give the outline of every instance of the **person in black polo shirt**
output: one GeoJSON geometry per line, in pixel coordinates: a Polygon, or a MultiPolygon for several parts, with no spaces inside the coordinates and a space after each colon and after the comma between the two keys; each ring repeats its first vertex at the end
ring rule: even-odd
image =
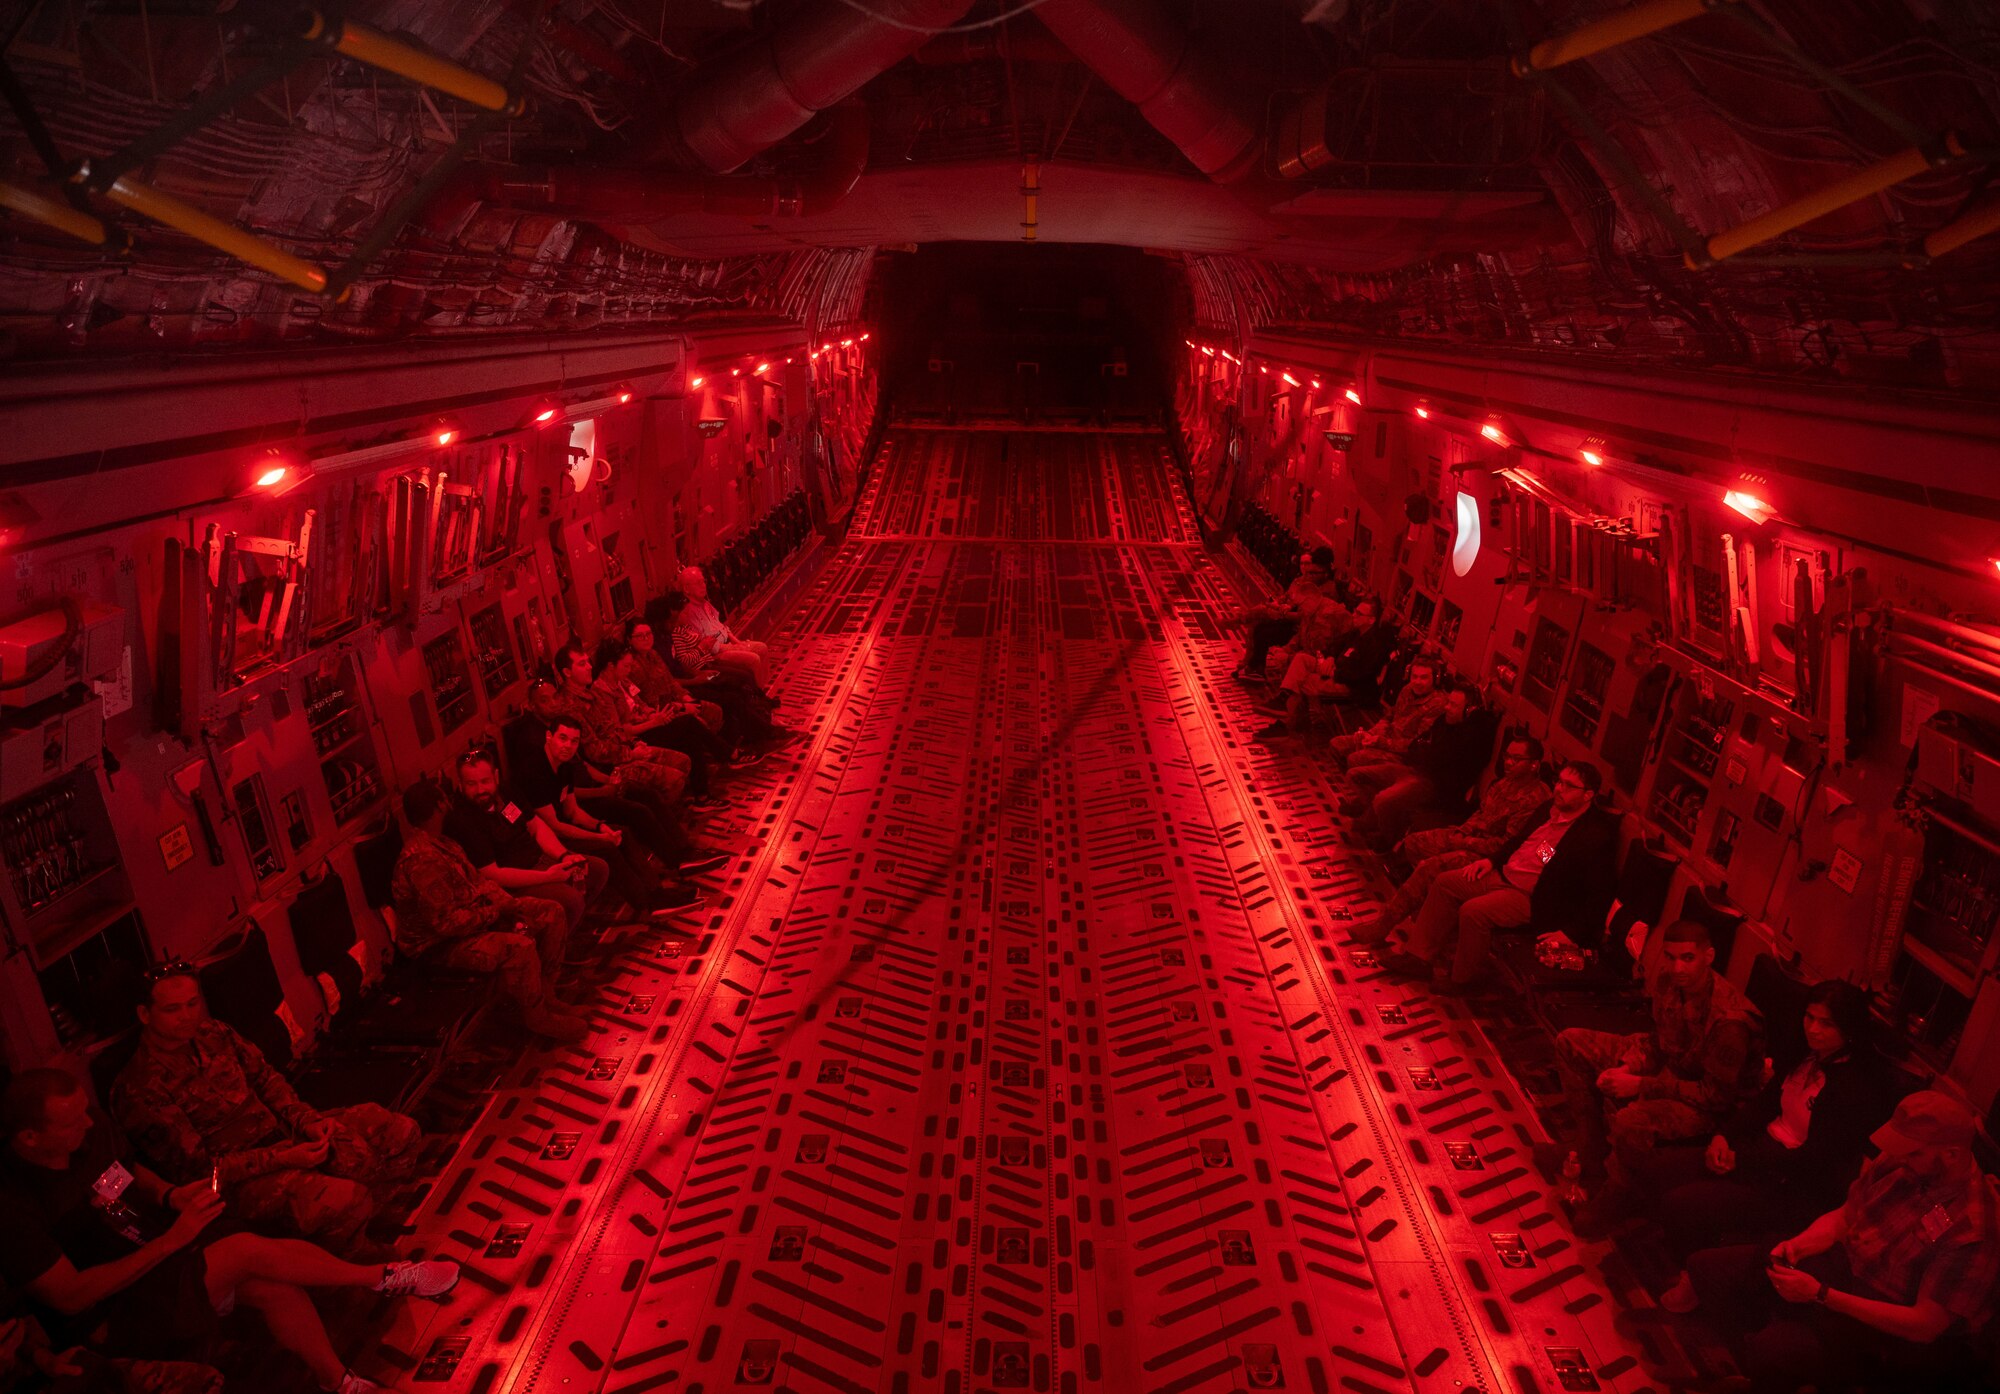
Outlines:
{"type": "Polygon", "coordinates": [[[680,829],[641,802],[601,788],[579,797],[585,769],[579,757],[580,727],[567,717],[554,716],[541,741],[528,743],[514,763],[514,793],[523,806],[531,810],[567,848],[605,857],[618,890],[635,908],[650,912],[687,907],[699,901],[699,893],[683,880],[665,884],[644,866],[644,851],[651,851],[678,879],[723,866],[727,857],[693,846],[680,829]]]}
{"type": "Polygon", "coordinates": [[[460,794],[446,817],[445,830],[483,876],[513,894],[548,900],[564,909],[570,930],[575,932],[587,907],[605,887],[611,870],[603,858],[567,850],[551,830],[503,785],[494,755],[481,746],[463,754],[458,763],[460,794]]]}
{"type": "Polygon", "coordinates": [[[29,1069],[13,1078],[0,1101],[6,1144],[0,1148],[0,1284],[28,1295],[30,1308],[61,1349],[102,1333],[106,1353],[147,1358],[199,1358],[218,1322],[239,1301],[258,1312],[277,1341],[305,1361],[322,1389],[340,1394],[378,1394],[383,1387],[352,1372],[334,1351],[305,1287],[361,1287],[388,1294],[437,1297],[455,1287],[460,1268],[450,1261],[398,1262],[383,1266],[348,1263],[311,1243],[236,1232],[206,1233],[225,1208],[207,1178],[172,1187],[132,1160],[113,1124],[94,1112],[76,1078],[58,1069],[29,1069]]]}

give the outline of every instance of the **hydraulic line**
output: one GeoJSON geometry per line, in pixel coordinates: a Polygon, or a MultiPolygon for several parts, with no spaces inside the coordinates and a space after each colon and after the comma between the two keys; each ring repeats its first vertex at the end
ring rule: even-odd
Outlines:
{"type": "MultiPolygon", "coordinates": [[[[103,192],[112,202],[172,228],[317,295],[328,290],[328,273],[269,242],[148,185],[121,175],[103,192]]],[[[89,182],[90,167],[87,161],[78,168],[78,182],[89,182]]]]}
{"type": "Polygon", "coordinates": [[[1515,75],[1522,77],[1581,60],[1685,22],[1737,0],[1651,0],[1593,22],[1568,33],[1536,44],[1513,64],[1515,75]]]}
{"type": "Polygon", "coordinates": [[[363,25],[314,13],[307,25],[303,37],[310,42],[322,43],[361,64],[400,76],[488,111],[517,116],[525,110],[525,101],[498,82],[363,25]]]}
{"type": "Polygon", "coordinates": [[[1949,132],[1926,148],[1914,146],[1857,171],[1822,188],[1731,229],[1705,239],[1702,256],[1689,251],[1686,262],[1691,269],[1700,269],[1770,240],[1849,205],[1882,192],[1892,186],[1952,162],[1966,153],[1956,134],[1949,132]]]}
{"type": "Polygon", "coordinates": [[[93,245],[104,246],[109,235],[102,221],[72,207],[61,198],[34,188],[0,180],[0,206],[93,245]]]}
{"type": "Polygon", "coordinates": [[[1995,199],[1969,212],[1929,235],[1924,241],[1923,250],[1931,258],[1941,257],[1976,239],[2000,230],[2000,199],[1995,199]]]}

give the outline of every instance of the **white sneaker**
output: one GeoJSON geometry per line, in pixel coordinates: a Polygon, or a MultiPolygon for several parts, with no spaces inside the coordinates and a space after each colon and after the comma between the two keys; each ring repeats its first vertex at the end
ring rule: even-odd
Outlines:
{"type": "Polygon", "coordinates": [[[348,1370],[344,1372],[339,1384],[331,1394],[389,1394],[388,1388],[348,1370]]]}
{"type": "Polygon", "coordinates": [[[436,1297],[449,1292],[459,1282],[460,1266],[456,1262],[444,1260],[394,1262],[385,1266],[382,1277],[374,1286],[374,1291],[395,1296],[436,1297]]]}

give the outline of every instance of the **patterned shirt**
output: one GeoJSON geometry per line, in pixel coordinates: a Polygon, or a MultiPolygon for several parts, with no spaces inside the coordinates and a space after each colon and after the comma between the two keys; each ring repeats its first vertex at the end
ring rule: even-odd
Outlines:
{"type": "Polygon", "coordinates": [[[1924,1182],[1891,1155],[1870,1160],[1849,1190],[1842,1217],[1842,1242],[1853,1274],[1875,1295],[1907,1306],[1927,1297],[1976,1330],[1987,1321],[2000,1262],[2000,1198],[1993,1179],[1978,1172],[1924,1182]]]}
{"type": "Polygon", "coordinates": [[[1351,615],[1346,606],[1333,596],[1316,593],[1300,605],[1300,626],[1292,646],[1294,651],[1326,654],[1351,625],[1351,615]]]}
{"type": "Polygon", "coordinates": [[[692,623],[684,622],[673,626],[671,638],[671,653],[673,661],[687,675],[697,675],[713,665],[712,650],[692,623]]]}
{"type": "Polygon", "coordinates": [[[1478,810],[1459,827],[1458,848],[1488,856],[1522,829],[1533,813],[1551,798],[1551,790],[1536,771],[1524,775],[1492,779],[1482,794],[1478,810]]]}
{"type": "Polygon", "coordinates": [[[228,1186],[275,1170],[270,1154],[292,1145],[294,1135],[321,1115],[302,1101],[257,1049],[226,1024],[210,1018],[183,1054],[153,1049],[143,1037],[136,1054],[117,1079],[110,1097],[114,1116],[130,1138],[168,1180],[181,1183],[205,1177],[216,1167],[221,1184],[228,1186]]]}
{"type": "Polygon", "coordinates": [[[624,726],[631,713],[630,701],[615,673],[608,671],[598,677],[578,700],[582,708],[583,729],[581,752],[586,761],[601,768],[614,769],[632,756],[633,742],[625,735],[624,726]]]}
{"type": "Polygon", "coordinates": [[[1375,728],[1380,734],[1377,747],[1393,753],[1406,753],[1413,741],[1432,725],[1441,715],[1445,705],[1445,694],[1436,688],[1421,697],[1406,685],[1398,695],[1388,714],[1375,728]]]}
{"type": "Polygon", "coordinates": [[[1762,1063],[1752,1058],[1757,1010],[1739,990],[1711,970],[1696,988],[1680,989],[1663,970],[1649,984],[1653,1025],[1648,1052],[1652,1067],[1641,1084],[1641,1097],[1675,1100],[1717,1117],[1726,1116],[1756,1088],[1762,1063]]]}
{"type": "Polygon", "coordinates": [[[392,876],[392,893],[396,913],[395,938],[399,949],[408,957],[417,957],[438,940],[461,938],[490,928],[511,911],[512,897],[479,873],[458,845],[418,829],[411,833],[399,857],[392,876]]]}
{"type": "Polygon", "coordinates": [[[673,675],[664,657],[655,649],[639,649],[635,647],[632,651],[634,660],[631,675],[638,688],[641,700],[648,706],[657,709],[664,709],[688,701],[685,690],[673,675]]]}

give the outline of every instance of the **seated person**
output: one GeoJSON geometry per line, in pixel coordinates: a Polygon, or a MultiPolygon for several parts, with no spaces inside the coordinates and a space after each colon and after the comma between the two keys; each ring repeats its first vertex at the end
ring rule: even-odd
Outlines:
{"type": "MultiPolygon", "coordinates": [[[[1738,1110],[1762,1083],[1761,1026],[1757,1008],[1714,969],[1715,951],[1706,926],[1682,919],[1662,930],[1659,963],[1647,985],[1652,1025],[1648,1032],[1626,1035],[1580,1028],[1563,1029],[1554,1040],[1572,1116],[1581,1131],[1572,1148],[1580,1159],[1579,1173],[1586,1184],[1602,1173],[1604,1186],[1575,1217],[1578,1235],[1594,1238],[1637,1200],[1635,1179],[1660,1144],[1710,1137],[1733,1123],[1738,1110]]],[[[1550,1180],[1562,1167],[1563,1143],[1539,1144],[1536,1158],[1550,1180]]]]}
{"type": "Polygon", "coordinates": [[[356,1253],[377,1210],[374,1188],[410,1177],[418,1158],[423,1132],[415,1120],[370,1103],[322,1112],[305,1104],[256,1047],[227,1025],[210,1017],[192,964],[172,960],[148,973],[137,1013],[141,1026],[139,1046],[111,1089],[112,1112],[121,1128],[163,1175],[177,1182],[214,1181],[234,1214],[244,1220],[313,1239],[338,1253],[356,1253]]]}
{"type": "MultiPolygon", "coordinates": [[[[615,704],[595,684],[595,671],[580,644],[570,643],[559,648],[553,661],[559,680],[559,700],[552,705],[545,696],[536,714],[563,715],[580,724],[582,758],[629,787],[650,789],[671,805],[695,788],[692,762],[680,753],[638,743],[622,727],[615,704]]],[[[533,708],[536,695],[531,688],[530,703],[533,708]]]]}
{"type": "MultiPolygon", "coordinates": [[[[629,646],[612,637],[598,647],[598,676],[592,688],[593,697],[618,721],[620,728],[638,743],[680,753],[690,762],[687,787],[690,808],[720,806],[721,800],[712,797],[714,775],[731,770],[737,763],[730,749],[702,722],[697,703],[690,701],[671,711],[640,707],[634,700],[635,690],[632,684],[633,654],[629,646]]],[[[747,767],[763,757],[751,753],[740,762],[747,767]]]]}
{"type": "Polygon", "coordinates": [[[521,804],[548,826],[564,846],[606,858],[620,891],[636,908],[648,911],[685,908],[699,902],[699,893],[682,879],[670,886],[647,874],[637,858],[640,848],[650,852],[678,879],[715,869],[730,860],[726,854],[694,845],[676,823],[616,782],[585,790],[588,767],[579,757],[580,733],[574,721],[559,717],[544,731],[542,740],[523,750],[516,762],[514,787],[521,804]],[[627,847],[624,834],[630,832],[639,846],[627,847]]]}
{"type": "Polygon", "coordinates": [[[1394,782],[1410,769],[1405,756],[1417,738],[1429,730],[1441,715],[1447,698],[1439,683],[1439,665],[1433,658],[1418,656],[1409,662],[1405,682],[1383,717],[1368,728],[1332,738],[1330,748],[1335,766],[1345,769],[1356,786],[1372,792],[1394,782]]]}
{"type": "Polygon", "coordinates": [[[1548,931],[1565,933],[1580,943],[1601,932],[1614,890],[1618,820],[1594,804],[1602,779],[1595,766],[1573,762],[1563,767],[1550,801],[1530,816],[1522,830],[1485,858],[1435,876],[1409,929],[1406,950],[1382,956],[1381,965],[1395,975],[1429,980],[1444,963],[1444,949],[1455,934],[1457,943],[1443,990],[1463,993],[1482,975],[1492,933],[1534,923],[1548,931]]]}
{"type": "Polygon", "coordinates": [[[1384,852],[1394,847],[1417,819],[1429,813],[1448,811],[1454,817],[1464,809],[1466,797],[1491,759],[1496,718],[1482,706],[1470,688],[1454,686],[1444,688],[1444,705],[1438,718],[1413,741],[1398,765],[1386,762],[1359,767],[1350,762],[1349,779],[1365,793],[1372,788],[1358,833],[1384,852]]]}
{"type": "Polygon", "coordinates": [[[688,565],[679,574],[680,589],[690,598],[684,620],[695,630],[702,649],[712,661],[724,668],[743,673],[760,691],[770,692],[770,671],[767,645],[761,642],[743,639],[730,628],[710,598],[705,574],[699,566],[688,565]]]}
{"type": "Polygon", "coordinates": [[[697,699],[674,675],[665,657],[656,646],[655,631],[651,623],[642,618],[632,621],[627,637],[633,658],[631,679],[638,692],[638,704],[664,713],[691,709],[711,732],[719,736],[725,735],[725,712],[719,703],[697,699]]]}
{"type": "Polygon", "coordinates": [[[495,755],[483,746],[476,746],[462,754],[458,762],[459,797],[453,800],[446,817],[445,832],[461,849],[481,875],[511,895],[548,900],[562,909],[571,934],[577,930],[585,911],[607,884],[611,870],[603,858],[572,852],[503,784],[495,755]]]}
{"type": "Polygon", "coordinates": [[[556,998],[550,984],[562,961],[567,925],[563,910],[548,900],[514,897],[482,876],[444,831],[449,798],[436,784],[421,782],[404,791],[403,808],[411,829],[392,873],[396,945],[405,956],[466,972],[494,974],[528,1031],[562,1041],[577,1041],[588,1033],[583,1018],[556,998]]]}
{"type": "Polygon", "coordinates": [[[1962,1103],[1939,1091],[1921,1091],[1905,1098],[1871,1140],[1880,1151],[1847,1190],[1843,1203],[1771,1249],[1756,1244],[1704,1250],[1688,1259],[1688,1273],[1699,1308],[1732,1334],[1745,1333],[1737,1358],[1751,1389],[1771,1392],[1862,1383],[1900,1391],[1989,1388],[1966,1371],[1968,1338],[1982,1331],[1992,1313],[1996,1271],[2000,1271],[2000,1192],[1973,1159],[1976,1118],[1962,1103]]]}
{"type": "Polygon", "coordinates": [[[1307,597],[1301,602],[1298,613],[1298,629],[1289,641],[1271,648],[1266,656],[1263,672],[1266,684],[1281,681],[1294,657],[1301,654],[1324,656],[1334,652],[1354,625],[1352,612],[1331,583],[1323,593],[1307,597]]]}
{"type": "Polygon", "coordinates": [[[1318,546],[1298,556],[1299,573],[1281,595],[1244,611],[1243,618],[1249,625],[1248,643],[1236,676],[1244,681],[1264,682],[1267,652],[1273,647],[1291,642],[1299,631],[1304,607],[1330,594],[1334,556],[1331,546],[1318,546]]]}
{"type": "Polygon", "coordinates": [[[1353,610],[1354,626],[1338,644],[1337,651],[1324,657],[1301,652],[1293,657],[1280,684],[1285,716],[1256,732],[1255,740],[1267,741],[1305,728],[1311,702],[1319,698],[1347,702],[1369,702],[1377,695],[1380,678],[1395,644],[1394,630],[1381,619],[1380,603],[1371,597],[1358,601],[1353,610]]]}
{"type": "Polygon", "coordinates": [[[435,1298],[456,1286],[460,1266],[445,1260],[366,1265],[347,1262],[308,1242],[236,1232],[203,1235],[225,1210],[207,1175],[174,1187],[133,1159],[113,1125],[93,1112],[78,1080],[60,1069],[29,1069],[10,1081],[0,1102],[6,1145],[0,1152],[0,1282],[32,1299],[30,1313],[46,1327],[60,1350],[103,1328],[103,1352],[114,1357],[202,1360],[214,1338],[219,1317],[239,1303],[257,1311],[278,1343],[304,1360],[321,1389],[347,1394],[375,1394],[382,1387],[355,1374],[335,1352],[305,1288],[342,1287],[435,1298]]]}
{"type": "MultiPolygon", "coordinates": [[[[213,1366],[187,1361],[109,1359],[81,1344],[57,1351],[40,1322],[30,1315],[0,1317],[0,1394],[223,1394],[222,1374],[213,1366]]],[[[0,1299],[10,1311],[16,1304],[2,1292],[0,1299]]]]}
{"type": "Polygon", "coordinates": [[[691,621],[691,601],[683,591],[670,591],[659,599],[659,611],[669,633],[668,667],[698,699],[716,702],[724,711],[726,738],[738,746],[755,743],[772,750],[797,740],[799,733],[774,723],[770,718],[777,704],[747,672],[723,667],[714,659],[691,621]]]}
{"type": "MultiPolygon", "coordinates": [[[[1692,1252],[1733,1242],[1765,1242],[1795,1232],[1840,1203],[1868,1151],[1868,1138],[1893,1112],[1896,1087],[1895,1071],[1873,1047],[1870,1003],[1866,992],[1842,980],[1817,983],[1808,993],[1803,1025],[1805,1053],[1792,1067],[1773,1070],[1766,1087],[1702,1148],[1658,1149],[1637,1168],[1636,1187],[1657,1201],[1656,1210],[1671,1248],[1683,1263],[1692,1252]]],[[[1685,1273],[1661,1300],[1669,1310],[1690,1311],[1696,1296],[1685,1273]]]]}
{"type": "Polygon", "coordinates": [[[1550,799],[1552,791],[1541,775],[1542,744],[1538,739],[1524,734],[1510,737],[1504,745],[1498,769],[1482,794],[1478,810],[1460,825],[1406,833],[1395,847],[1411,864],[1411,871],[1382,912],[1371,920],[1350,925],[1349,935],[1364,943],[1380,943],[1402,927],[1422,904],[1433,880],[1445,872],[1458,869],[1491,855],[1512,837],[1521,832],[1550,799]]]}

